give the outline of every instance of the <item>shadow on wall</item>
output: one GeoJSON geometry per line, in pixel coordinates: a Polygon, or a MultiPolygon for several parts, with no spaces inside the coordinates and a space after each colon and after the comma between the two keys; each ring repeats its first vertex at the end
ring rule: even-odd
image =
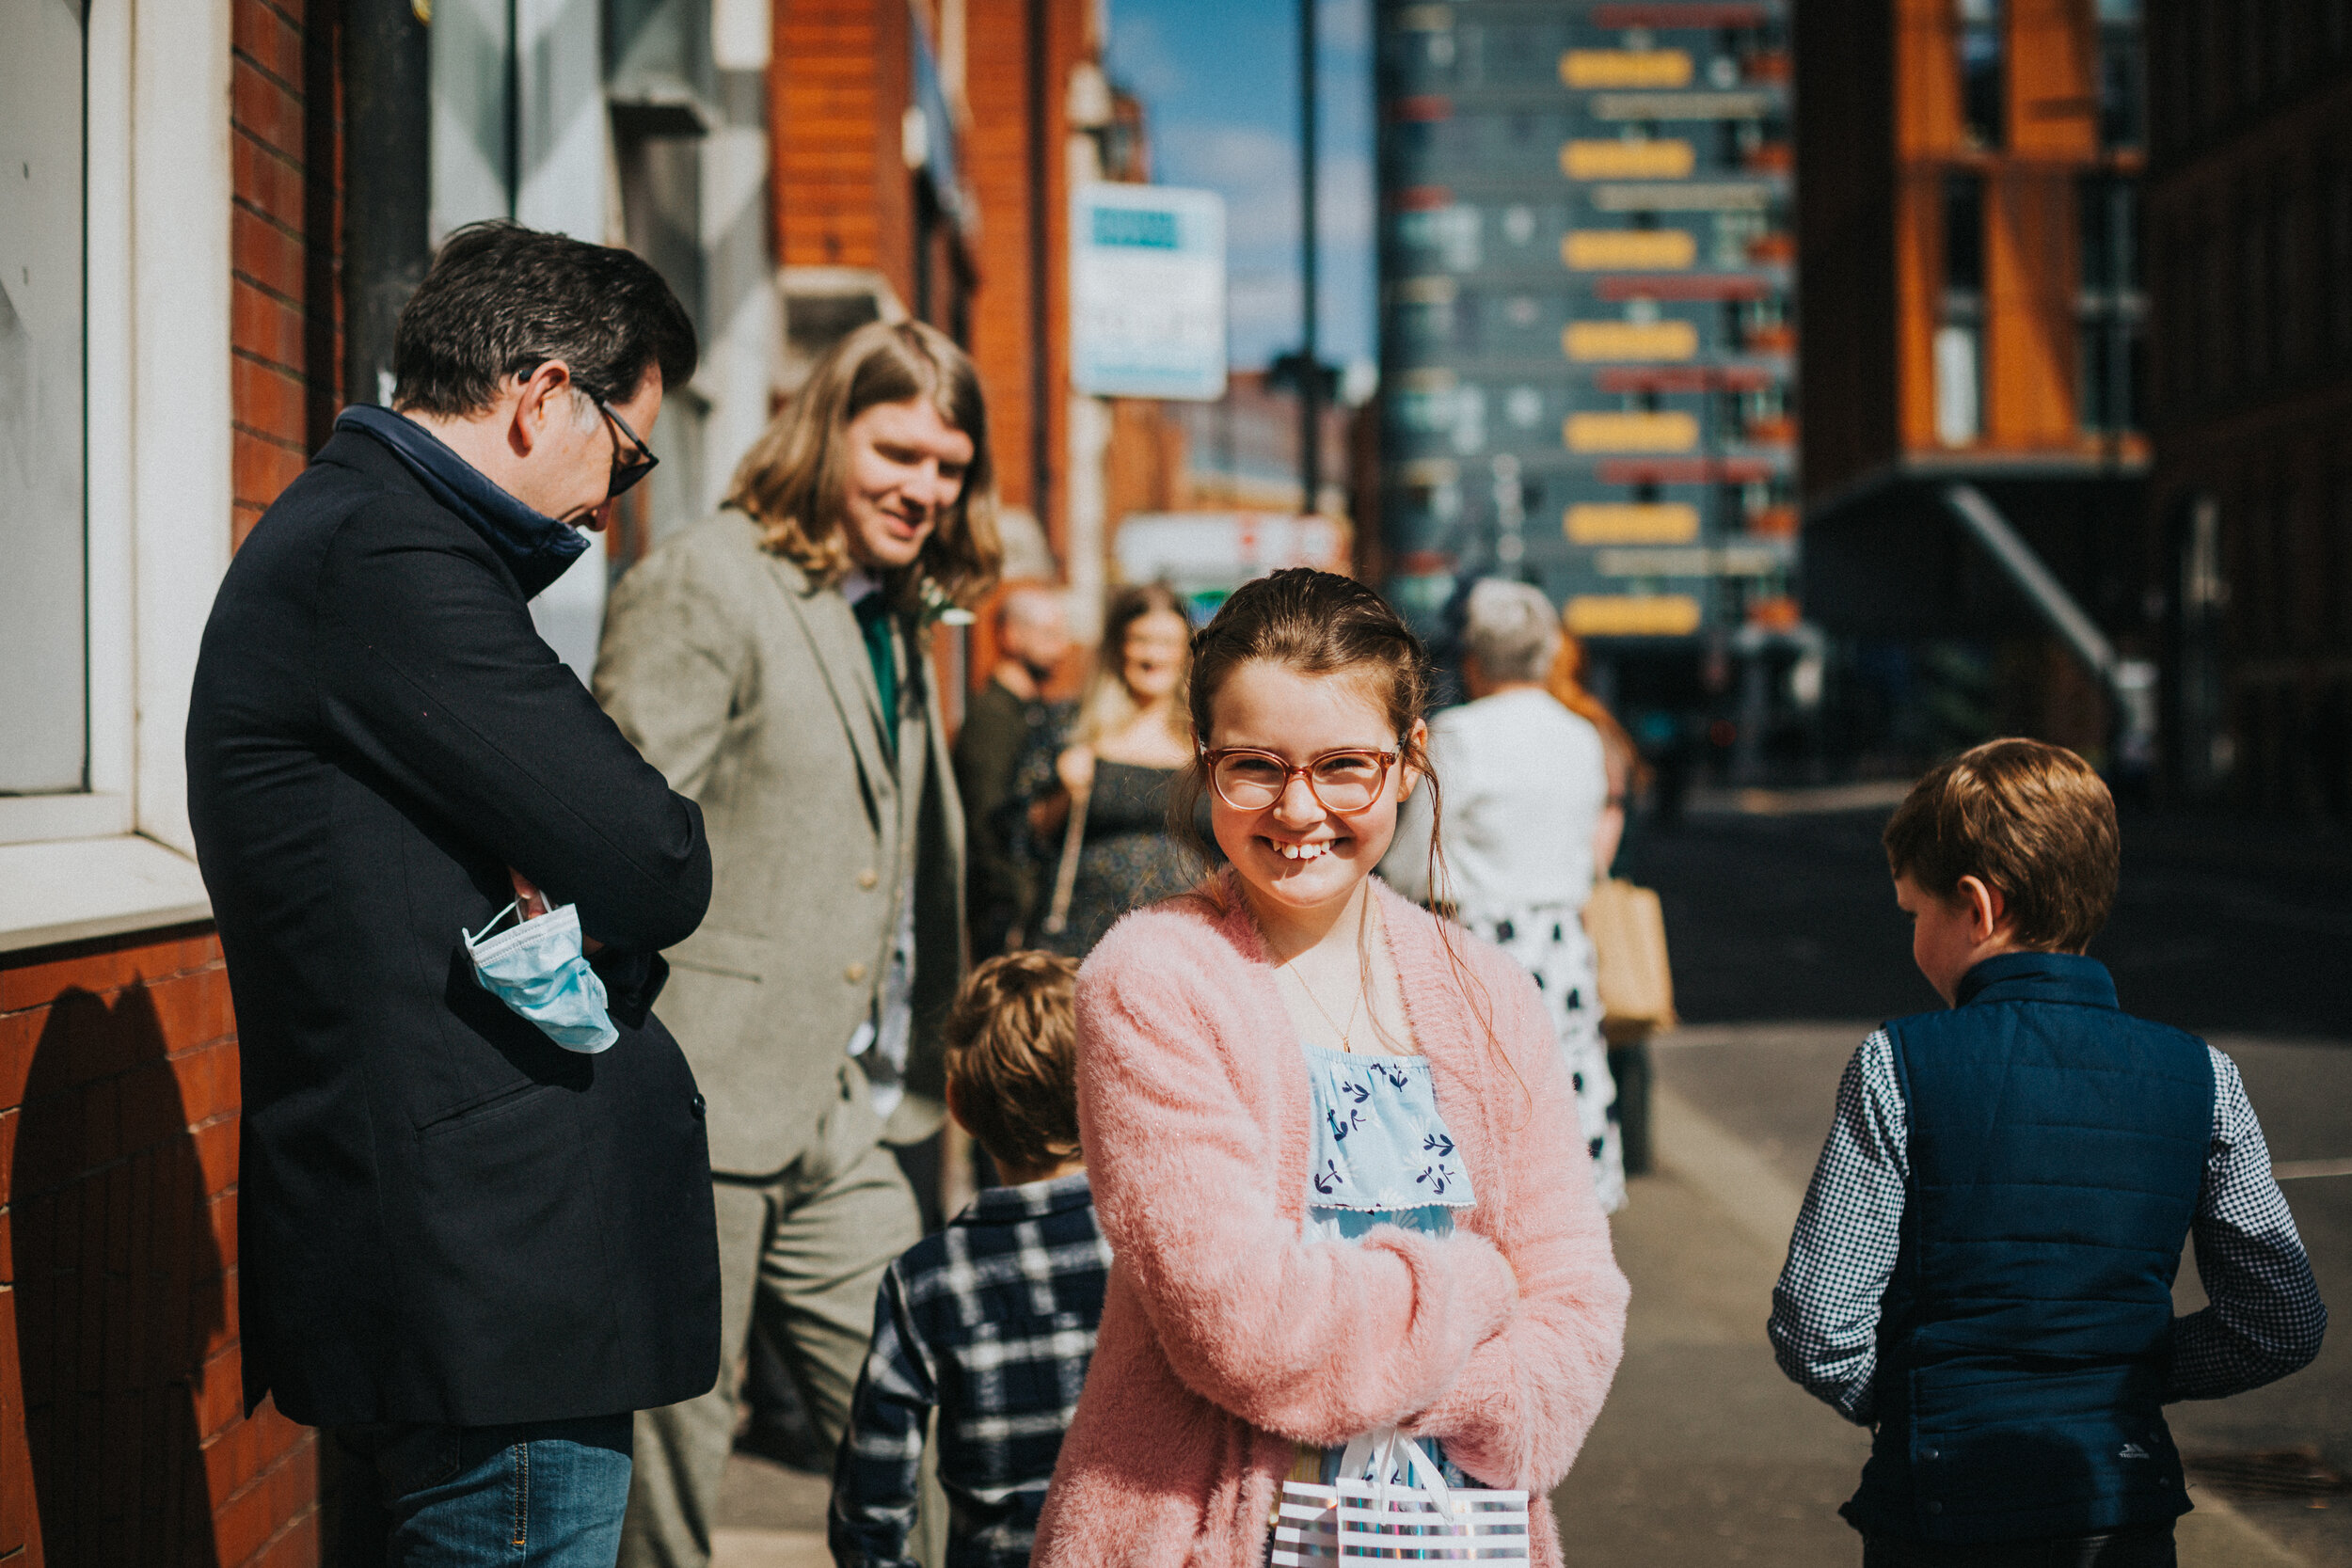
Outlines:
{"type": "MultiPolygon", "coordinates": [[[[202,1445],[203,1365],[228,1335],[227,1282],[195,1144],[154,1004],[143,985],[129,986],[111,1008],[98,994],[72,988],[53,1000],[29,1069],[8,1178],[18,1354],[42,1558],[49,1568],[218,1567],[212,1501],[202,1445]]],[[[221,1369],[213,1386],[235,1400],[233,1371],[221,1369]]]]}

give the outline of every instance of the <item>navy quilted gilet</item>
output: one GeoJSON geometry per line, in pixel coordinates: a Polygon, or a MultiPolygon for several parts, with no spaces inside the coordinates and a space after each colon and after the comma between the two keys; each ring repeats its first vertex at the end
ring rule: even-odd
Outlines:
{"type": "Polygon", "coordinates": [[[2209,1053],[2194,1037],[2122,1013],[2105,966],[2082,956],[2025,953],[1986,959],[1963,979],[1959,1006],[1887,1025],[1908,1113],[1910,1179],[1897,1267],[1883,1304],[1875,1386],[1878,1431],[1860,1491],[1843,1511],[1866,1533],[1951,1544],[2086,1533],[2164,1521],[2188,1510],[2181,1465],[2160,1409],[2172,1321],[2171,1286],[2200,1192],[2212,1127],[2214,1090],[2209,1053]]]}

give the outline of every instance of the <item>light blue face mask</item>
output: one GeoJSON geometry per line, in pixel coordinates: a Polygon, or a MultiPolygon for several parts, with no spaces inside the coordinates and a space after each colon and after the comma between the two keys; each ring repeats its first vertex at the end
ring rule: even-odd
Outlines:
{"type": "Polygon", "coordinates": [[[480,984],[564,1049],[584,1053],[597,1053],[612,1046],[619,1037],[607,1011],[608,994],[601,979],[585,960],[577,907],[567,904],[496,936],[488,935],[518,904],[511,904],[484,927],[482,937],[461,931],[480,984]]]}

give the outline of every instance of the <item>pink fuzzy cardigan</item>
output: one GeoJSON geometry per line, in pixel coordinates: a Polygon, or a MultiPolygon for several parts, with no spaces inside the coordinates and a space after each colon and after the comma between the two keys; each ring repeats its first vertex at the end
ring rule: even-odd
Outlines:
{"type": "Polygon", "coordinates": [[[1613,1260],[1552,1029],[1532,981],[1496,948],[1455,928],[1449,933],[1463,968],[1483,987],[1512,1070],[1501,1069],[1431,917],[1375,883],[1416,1042],[1430,1060],[1438,1105],[1468,1165],[1476,1203],[1444,1240],[1383,1226],[1354,1245],[1302,1239],[1311,1097],[1307,1066],[1237,885],[1226,881],[1220,913],[1203,897],[1175,899],[1126,917],[1095,949],[1077,981],[1080,1121],[1098,1212],[1114,1257],[1097,1350],[1044,1506],[1032,1560],[1037,1568],[1095,1568],[1112,1564],[1260,1568],[1272,1511],[1296,1442],[1326,1447],[1391,1423],[1442,1438],[1449,1456],[1474,1478],[1533,1493],[1534,1562],[1556,1566],[1561,1555],[1546,1496],[1566,1472],[1599,1409],[1621,1354],[1629,1287],[1613,1260]]]}

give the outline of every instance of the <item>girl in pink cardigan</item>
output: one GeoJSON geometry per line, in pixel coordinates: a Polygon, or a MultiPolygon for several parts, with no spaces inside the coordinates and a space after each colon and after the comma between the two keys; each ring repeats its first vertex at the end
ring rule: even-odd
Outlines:
{"type": "Polygon", "coordinates": [[[1533,983],[1494,948],[1407,904],[1372,879],[1406,793],[1426,786],[1423,657],[1417,641],[1378,596],[1343,578],[1298,569],[1246,585],[1196,640],[1189,705],[1202,748],[1188,782],[1208,792],[1214,832],[1232,868],[1193,894],[1128,916],[1098,945],[1078,980],[1080,1122],[1100,1217],[1115,1258],[1093,1362],[1041,1518],[1033,1561],[1040,1568],[1192,1564],[1260,1568],[1283,1479],[1327,1479],[1349,1439],[1394,1425],[1436,1450],[1455,1479],[1533,1493],[1533,1561],[1559,1564],[1557,1534],[1543,1497],[1564,1477],[1604,1398],[1621,1353],[1628,1286],[1613,1262],[1552,1032],[1533,983]]]}

